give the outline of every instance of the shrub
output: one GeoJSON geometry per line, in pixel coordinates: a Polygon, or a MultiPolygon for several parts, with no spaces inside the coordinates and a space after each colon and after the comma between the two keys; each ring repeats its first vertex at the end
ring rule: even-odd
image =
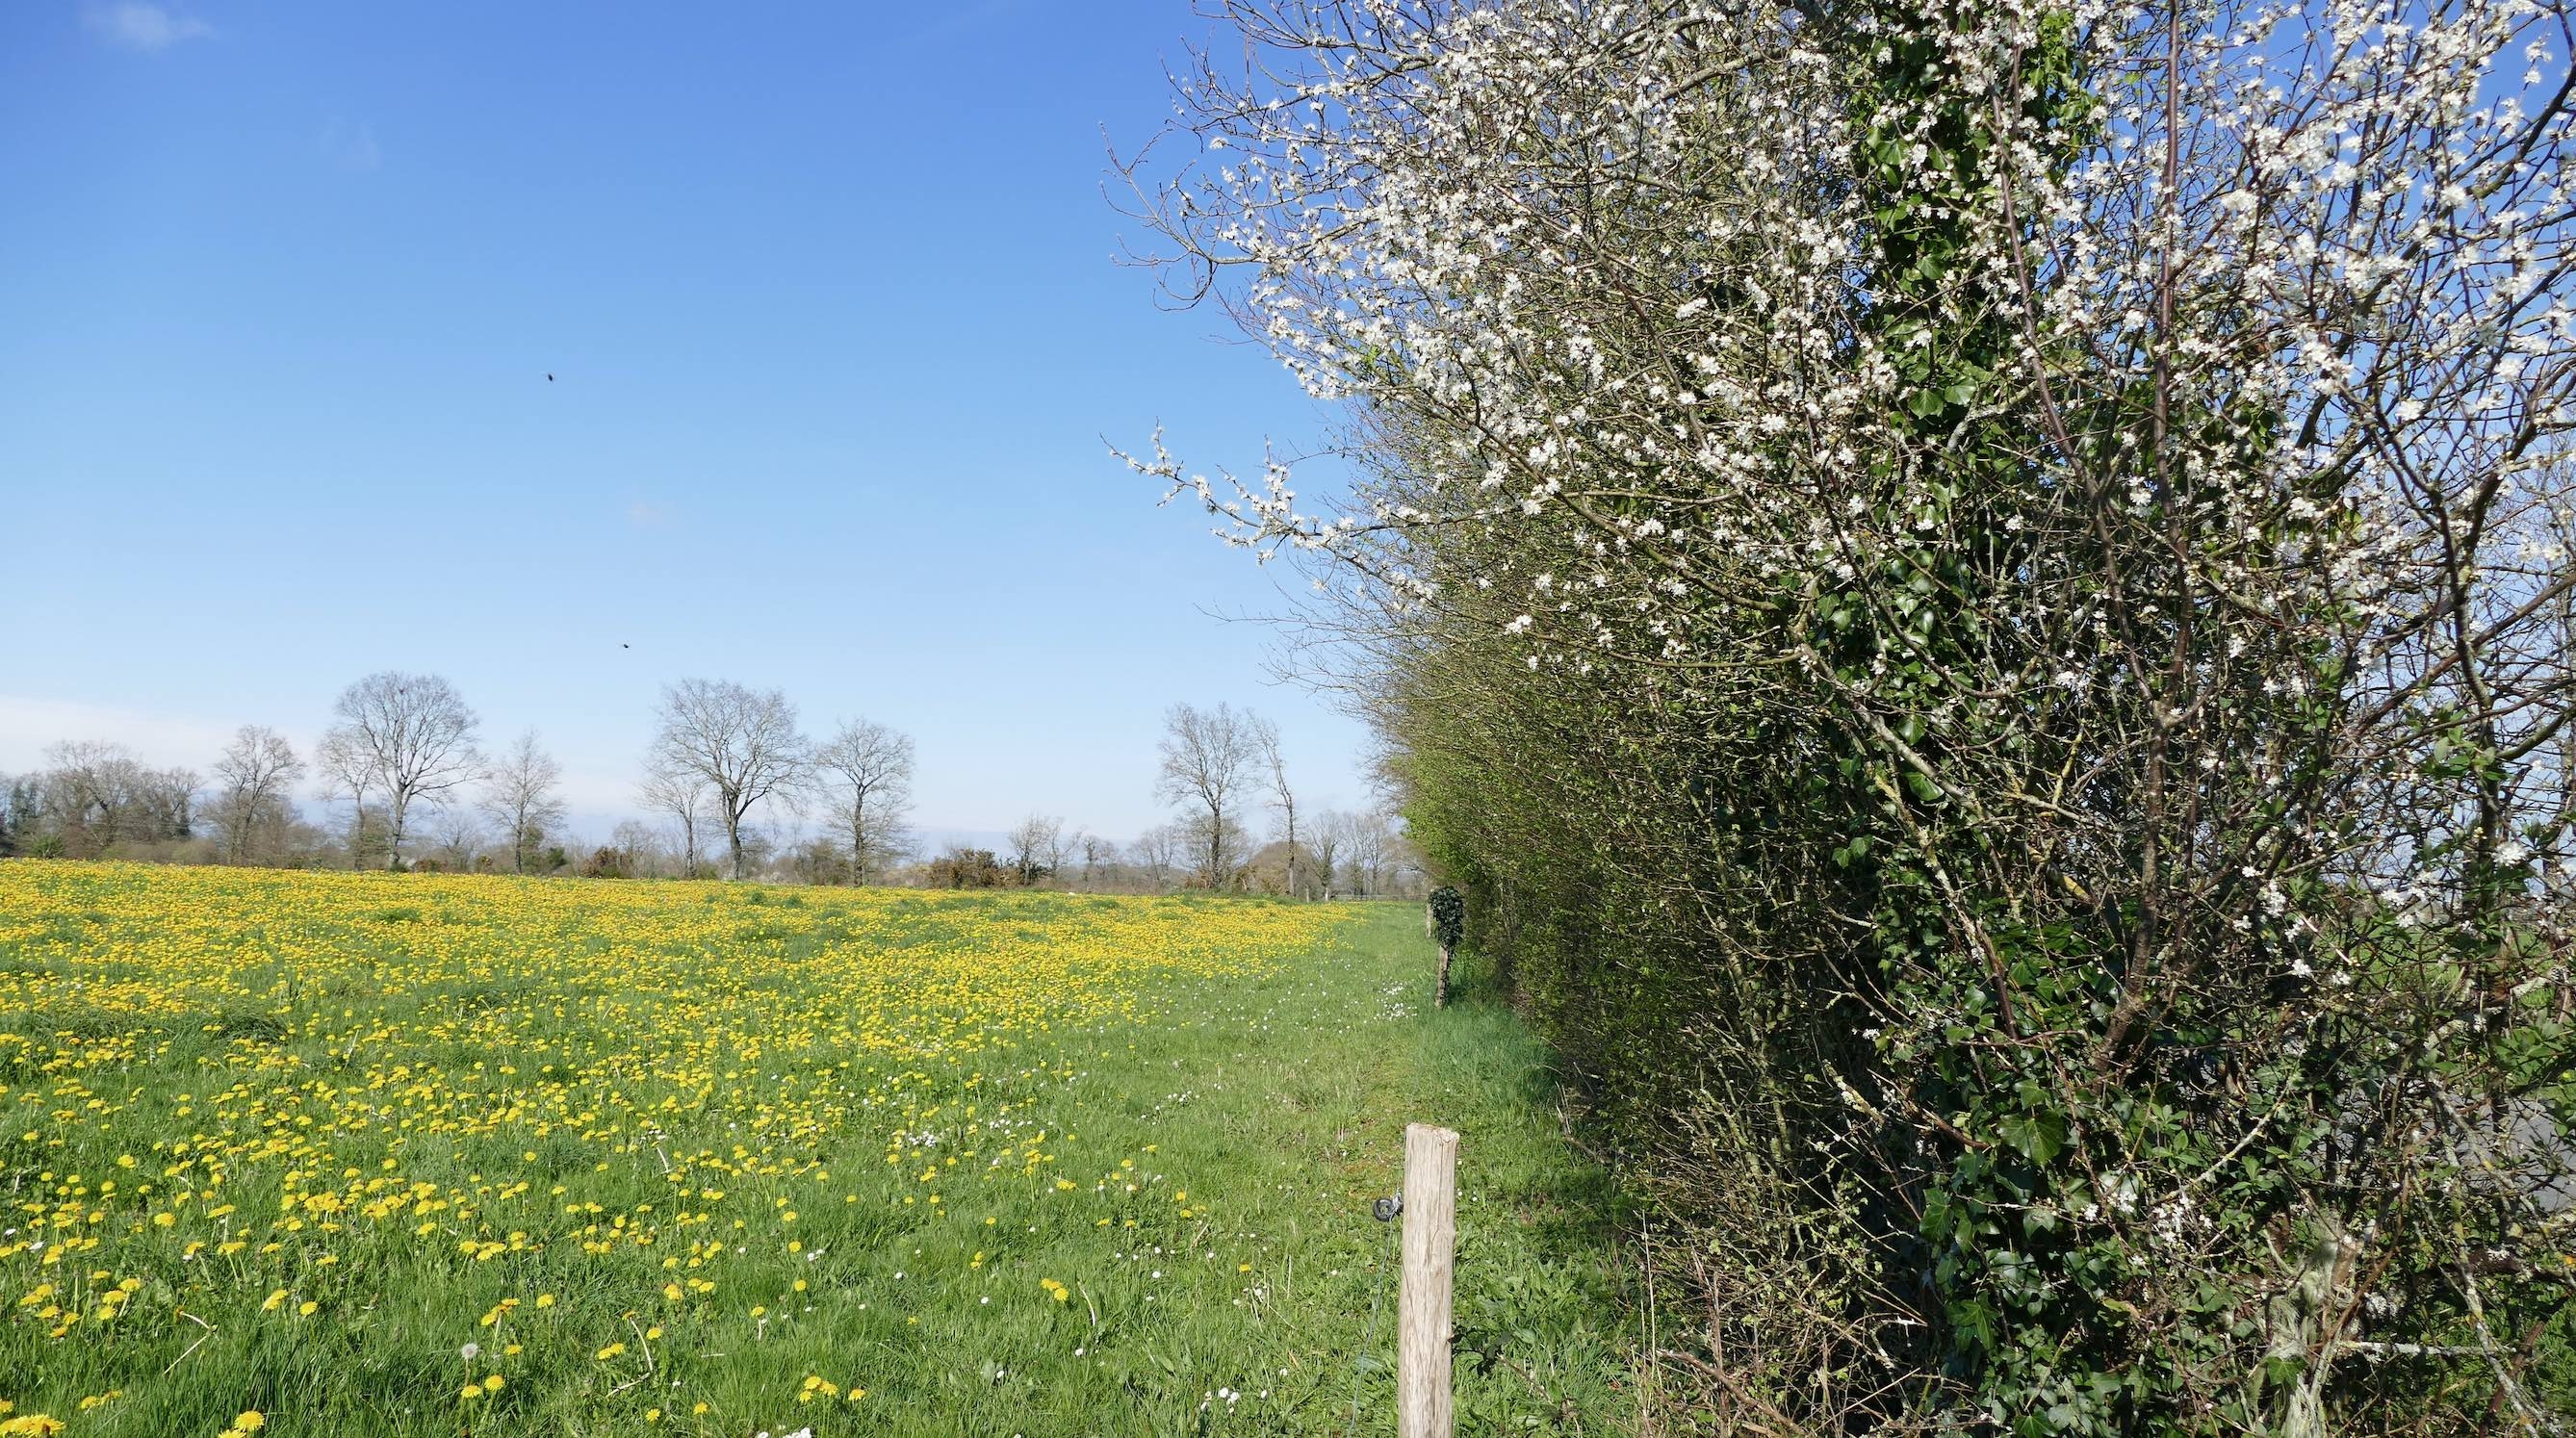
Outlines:
{"type": "Polygon", "coordinates": [[[1344,31],[1306,9],[1229,8],[1263,65],[1189,72],[1183,110],[1225,160],[1173,179],[1154,212],[1204,286],[1241,261],[1240,309],[1319,394],[1353,399],[1359,483],[1340,512],[1306,513],[1281,465],[1254,483],[1192,475],[1158,447],[1139,467],[1202,499],[1238,543],[1309,559],[1338,675],[1355,671],[1417,838],[1592,1094],[1598,1121],[1678,1229],[1665,1270],[1702,1300],[1689,1364],[1732,1408],[1828,1427],[1916,1419],[2046,1433],[2442,1428],[2536,1419],[2530,1346],[2566,1302],[2567,1221],[2543,1205],[2568,1179],[2576,1058],[2568,995],[2571,456],[2576,237],[2545,165],[2568,145],[2563,6],[2315,4],[2242,29],[2228,10],[1896,2],[1771,13],[1699,4],[1627,10],[1528,0],[1458,12],[1370,7],[1344,31]]]}

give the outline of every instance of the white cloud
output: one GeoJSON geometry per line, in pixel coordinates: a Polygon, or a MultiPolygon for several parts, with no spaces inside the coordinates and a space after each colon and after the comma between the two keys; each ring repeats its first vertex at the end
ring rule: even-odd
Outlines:
{"type": "Polygon", "coordinates": [[[360,172],[372,171],[382,166],[383,156],[370,124],[346,122],[335,117],[325,125],[319,138],[319,148],[326,157],[343,169],[360,172]]]}
{"type": "Polygon", "coordinates": [[[630,504],[627,510],[627,519],[630,527],[637,529],[656,529],[668,527],[670,520],[669,510],[657,503],[639,500],[630,504]]]}
{"type": "Polygon", "coordinates": [[[209,37],[216,33],[206,22],[174,11],[168,6],[136,0],[93,0],[83,8],[82,17],[85,25],[111,43],[141,52],[156,53],[188,40],[209,37]]]}

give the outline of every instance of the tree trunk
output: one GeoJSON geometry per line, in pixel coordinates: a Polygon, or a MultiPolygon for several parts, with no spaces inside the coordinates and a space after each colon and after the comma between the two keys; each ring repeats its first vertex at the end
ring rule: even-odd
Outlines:
{"type": "Polygon", "coordinates": [[[1211,804],[1210,856],[1208,866],[1209,887],[1212,892],[1220,890],[1223,883],[1222,873],[1223,829],[1222,811],[1211,804]]]}
{"type": "Polygon", "coordinates": [[[387,872],[398,872],[400,868],[400,853],[407,815],[408,795],[398,789],[392,792],[389,802],[389,819],[387,872]]]}
{"type": "Polygon", "coordinates": [[[2273,1431],[2285,1438],[2324,1438],[2326,1427],[2322,1393],[2333,1367],[2343,1317],[2348,1313],[2349,1266],[2360,1247],[2339,1223],[2318,1215],[2318,1236],[2300,1259],[2288,1289],[2272,1298],[2268,1306],[2270,1338],[2265,1357],[2299,1368],[2298,1377],[2273,1397],[2273,1431]]]}
{"type": "Polygon", "coordinates": [[[363,828],[364,824],[363,787],[353,790],[353,817],[349,840],[353,873],[361,867],[363,851],[363,828]]]}
{"type": "Polygon", "coordinates": [[[852,816],[852,872],[854,886],[864,886],[867,881],[867,857],[865,845],[864,797],[854,797],[852,816]]]}

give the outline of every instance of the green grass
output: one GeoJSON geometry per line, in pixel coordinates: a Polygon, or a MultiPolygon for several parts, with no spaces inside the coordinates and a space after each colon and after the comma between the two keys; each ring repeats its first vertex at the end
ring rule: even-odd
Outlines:
{"type": "MultiPolygon", "coordinates": [[[[327,962],[212,962],[184,993],[149,991],[158,921],[93,910],[1,926],[0,1094],[0,1257],[0,1399],[66,1420],[72,1435],[216,1434],[238,1410],[261,1410],[269,1433],[858,1434],[1392,1433],[1393,1235],[1366,1207],[1398,1186],[1404,1124],[1430,1120],[1462,1131],[1455,1353],[1459,1431],[1605,1433],[1634,1426],[1628,1313],[1609,1181],[1560,1143],[1547,1054],[1467,977],[1464,1003],[1429,1009],[1430,949],[1412,906],[1358,906],[1313,949],[1248,976],[1163,970],[1138,1015],[1072,1007],[979,1052],[981,1096],[1044,1117],[1049,1169],[1081,1184],[947,1182],[948,1203],[913,1202],[872,1117],[822,1104],[749,1146],[796,1161],[739,1166],[699,1226],[592,1253],[557,1208],[569,1197],[612,1216],[674,1213],[673,1159],[721,1173],[725,1157],[640,1069],[621,1070],[635,1114],[664,1113],[670,1134],[532,1129],[500,1106],[542,1100],[542,1082],[487,1080],[513,1050],[622,1054],[625,992],[425,957],[471,926],[509,923],[518,895],[544,894],[556,949],[582,938],[567,892],[642,894],[644,888],[447,879],[410,898],[397,878],[375,886],[357,920],[298,939],[327,962]],[[182,1258],[142,1216],[159,1202],[63,1196],[111,1177],[130,1196],[204,1119],[178,1104],[258,1075],[265,1095],[342,1093],[357,1085],[371,1022],[420,1023],[427,1009],[442,1043],[402,1055],[437,1073],[451,1122],[408,1132],[383,1150],[485,1209],[484,1218],[412,1243],[410,1221],[279,1232],[279,1186],[326,1191],[343,1176],[237,1162],[229,1190],[245,1237],[332,1249],[278,1310],[260,1310],[260,1251],[182,1258]],[[56,1337],[19,1298],[49,1279],[97,1303],[91,1272],[143,1280],[127,1316],[56,1337]],[[106,1215],[53,1233],[101,1237],[105,1247],[47,1266],[25,1241],[70,1204],[106,1215]],[[655,1286],[718,1271],[721,1293],[661,1307],[655,1286]],[[507,1224],[539,1239],[478,1262],[448,1238],[501,1238],[507,1224]],[[864,1401],[795,1401],[807,1375],[869,1390],[864,1401]],[[1122,1172],[1144,1191],[1118,1208],[1094,1186],[1122,1172]],[[459,1386],[490,1371],[507,1375],[497,1394],[461,1402],[459,1386]],[[531,1199],[490,1198],[507,1178],[536,1184],[531,1199]],[[708,1268],[666,1266],[705,1241],[708,1268]],[[478,1319],[513,1296],[522,1303],[492,1327],[478,1319]]],[[[661,885],[720,908],[739,951],[705,981],[782,1025],[814,1023],[804,974],[836,945],[948,944],[989,925],[1015,943],[1045,943],[1117,908],[1074,896],[1016,895],[948,901],[661,885]]],[[[826,1075],[865,1056],[824,1029],[796,1058],[739,1056],[750,1079],[826,1075]]],[[[245,1132],[309,1138],[289,1100],[242,1113],[245,1132]]],[[[157,894],[158,875],[103,870],[96,888],[157,894]]],[[[190,918],[190,944],[221,946],[226,918],[190,918]]],[[[653,994],[650,959],[617,952],[653,994]]]]}

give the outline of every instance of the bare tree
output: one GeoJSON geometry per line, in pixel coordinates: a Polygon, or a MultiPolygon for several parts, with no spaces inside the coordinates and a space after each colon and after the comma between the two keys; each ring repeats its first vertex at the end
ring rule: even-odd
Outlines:
{"type": "Polygon", "coordinates": [[[1063,844],[1063,821],[1057,817],[1031,813],[1008,834],[1009,856],[1007,862],[1023,887],[1031,887],[1055,873],[1060,863],[1063,844]]]}
{"type": "Polygon", "coordinates": [[[902,854],[906,846],[904,826],[911,805],[915,747],[911,737],[871,720],[847,721],[815,757],[817,785],[828,791],[836,814],[848,837],[851,881],[865,885],[879,866],[902,854]]]}
{"type": "Polygon", "coordinates": [[[349,733],[336,729],[326,733],[316,751],[319,771],[323,781],[320,797],[327,803],[346,797],[353,804],[347,844],[352,870],[362,866],[367,828],[366,793],[379,787],[373,756],[349,733]]]}
{"type": "Polygon", "coordinates": [[[137,837],[156,842],[192,838],[197,797],[203,786],[202,777],[193,769],[174,767],[165,769],[138,769],[134,796],[137,837]]]}
{"type": "Polygon", "coordinates": [[[673,820],[678,837],[682,877],[693,879],[699,876],[700,861],[699,830],[713,813],[713,802],[707,783],[693,771],[666,767],[656,763],[638,789],[638,797],[646,807],[673,820]]]}
{"type": "Polygon", "coordinates": [[[612,832],[611,845],[625,874],[637,877],[665,877],[668,872],[660,836],[652,826],[637,820],[630,819],[619,822],[612,832]]]}
{"type": "Polygon", "coordinates": [[[444,677],[385,671],[365,677],[345,689],[334,708],[341,722],[331,731],[345,747],[364,757],[375,787],[385,793],[388,836],[387,868],[398,869],[410,806],[423,799],[437,800],[481,777],[484,765],[473,741],[480,721],[444,677]]]}
{"type": "Polygon", "coordinates": [[[534,847],[566,818],[566,808],[559,795],[561,765],[540,747],[535,729],[524,731],[495,765],[486,783],[481,802],[482,811],[501,827],[511,847],[513,873],[526,874],[534,847]]]}
{"type": "Polygon", "coordinates": [[[1097,872],[1102,865],[1116,863],[1117,847],[1114,842],[1086,830],[1078,830],[1066,843],[1069,849],[1080,854],[1083,867],[1082,888],[1086,893],[1092,890],[1097,872]]]}
{"type": "Polygon", "coordinates": [[[1241,829],[1236,812],[1259,757],[1258,732],[1263,722],[1248,711],[1239,713],[1223,702],[1208,711],[1181,702],[1167,712],[1156,793],[1163,801],[1203,809],[1196,826],[1204,857],[1202,879],[1211,889],[1226,883],[1227,839],[1241,829]]]}
{"type": "Polygon", "coordinates": [[[1249,876],[1256,843],[1251,833],[1231,815],[1215,821],[1204,812],[1185,813],[1173,821],[1179,854],[1189,859],[1187,881],[1212,890],[1240,891],[1249,876]],[[1207,867],[1210,854],[1218,855],[1217,867],[1212,873],[1207,867]]]}
{"type": "Polygon", "coordinates": [[[755,691],[734,682],[688,679],[665,689],[653,754],[656,771],[694,774],[709,790],[728,842],[731,878],[746,876],[745,822],[752,809],[773,796],[792,804],[811,763],[810,745],[796,727],[796,712],[780,690],[755,691]]]}
{"type": "Polygon", "coordinates": [[[142,766],[123,745],[99,741],[63,741],[47,748],[48,767],[40,778],[43,819],[70,855],[84,857],[104,853],[125,836],[141,782],[142,766]]]}
{"type": "Polygon", "coordinates": [[[1355,896],[1366,897],[1383,893],[1388,885],[1390,872],[1397,860],[1397,841],[1392,827],[1383,811],[1369,811],[1346,816],[1346,826],[1340,836],[1341,846],[1349,854],[1346,870],[1355,896]]]}
{"type": "Polygon", "coordinates": [[[1288,781],[1277,726],[1269,720],[1247,715],[1245,719],[1261,765],[1267,772],[1271,785],[1270,806],[1281,815],[1284,844],[1285,885],[1287,894],[1294,899],[1305,896],[1300,881],[1296,798],[1288,781]]]}
{"type": "Polygon", "coordinates": [[[191,838],[195,796],[201,782],[195,771],[180,769],[155,770],[144,765],[121,744],[75,740],[48,748],[49,769],[35,779],[38,816],[70,856],[104,855],[124,843],[158,843],[191,838]]]}
{"type": "Polygon", "coordinates": [[[244,725],[213,767],[222,786],[214,815],[225,859],[237,863],[247,857],[259,829],[284,827],[288,820],[287,796],[306,768],[285,736],[265,726],[244,725]]]}
{"type": "Polygon", "coordinates": [[[440,863],[453,871],[462,872],[470,870],[483,846],[484,836],[473,809],[461,804],[449,803],[438,806],[435,812],[434,849],[440,863]]]}
{"type": "Polygon", "coordinates": [[[1130,847],[1131,862],[1144,872],[1157,892],[1170,888],[1170,873],[1180,860],[1180,847],[1176,826],[1167,824],[1148,828],[1130,847]]]}
{"type": "Polygon", "coordinates": [[[1310,846],[1316,860],[1321,898],[1332,899],[1336,865],[1350,822],[1347,816],[1337,811],[1328,810],[1320,814],[1311,826],[1310,846]]]}

